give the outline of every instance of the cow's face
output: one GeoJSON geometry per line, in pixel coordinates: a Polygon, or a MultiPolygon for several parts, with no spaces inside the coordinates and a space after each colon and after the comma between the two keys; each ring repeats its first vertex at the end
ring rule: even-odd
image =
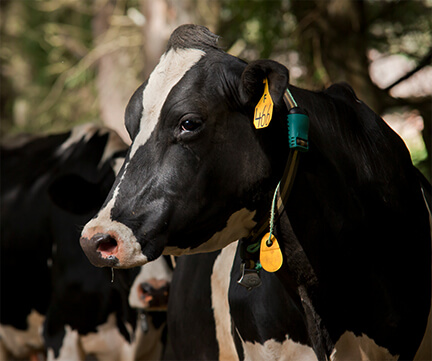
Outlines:
{"type": "MultiPolygon", "coordinates": [[[[185,27],[177,30],[173,35],[168,49],[147,81],[133,94],[126,111],[126,125],[133,141],[123,166],[103,207],[94,219],[85,226],[82,234],[81,245],[92,263],[98,266],[129,267],[141,265],[158,257],[162,252],[176,255],[210,251],[221,248],[241,237],[247,236],[256,223],[254,217],[253,196],[264,180],[269,177],[271,166],[267,155],[253,129],[252,120],[253,109],[248,105],[251,95],[245,82],[245,63],[215,48],[213,34],[200,28],[199,39],[192,39],[192,46],[187,44],[190,34],[184,34],[195,27],[185,27]]],[[[262,93],[262,75],[258,88],[262,93]]]]}

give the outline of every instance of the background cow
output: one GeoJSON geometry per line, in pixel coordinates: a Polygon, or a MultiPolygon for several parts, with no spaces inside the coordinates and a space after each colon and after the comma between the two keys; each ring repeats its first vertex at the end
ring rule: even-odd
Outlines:
{"type": "MultiPolygon", "coordinates": [[[[132,359],[153,359],[161,356],[163,345],[161,339],[164,322],[164,313],[158,313],[155,317],[149,316],[146,323],[147,333],[141,333],[141,325],[137,325],[137,310],[130,307],[129,298],[136,308],[151,310],[150,305],[134,302],[130,292],[133,280],[140,284],[156,276],[147,276],[143,266],[138,278],[139,268],[132,270],[118,270],[113,275],[110,269],[97,269],[90,264],[83,254],[78,241],[81,228],[101,205],[114,180],[116,172],[123,161],[126,147],[117,134],[112,131],[91,125],[83,125],[68,133],[49,136],[32,137],[4,145],[1,150],[2,175],[1,236],[1,338],[4,353],[2,359],[13,357],[23,359],[38,351],[43,352],[47,347],[49,359],[81,359],[91,354],[103,360],[132,359]]],[[[165,273],[158,272],[160,283],[166,285],[171,276],[171,271],[165,269],[165,273]]],[[[152,268],[167,264],[161,259],[152,268]]]]}
{"type": "MultiPolygon", "coordinates": [[[[255,226],[268,217],[276,187],[283,176],[289,153],[287,118],[289,109],[283,100],[287,87],[295,102],[309,113],[309,151],[301,157],[290,197],[278,211],[273,230],[281,249],[283,264],[277,274],[288,293],[296,294],[295,302],[302,313],[312,347],[319,359],[341,359],[354,358],[364,351],[369,358],[413,359],[424,333],[430,306],[431,248],[429,216],[424,202],[418,177],[405,144],[382,119],[357,98],[351,88],[344,84],[335,85],[322,92],[312,92],[289,85],[288,69],[275,62],[264,59],[247,64],[217,48],[217,37],[201,26],[185,25],[174,31],[164,54],[148,80],[133,95],[126,110],[126,126],[133,141],[123,166],[101,210],[83,229],[81,245],[93,265],[123,268],[144,264],[165,253],[177,255],[213,251],[254,232],[265,235],[255,226]],[[265,90],[265,78],[274,105],[271,123],[265,129],[256,129],[253,123],[256,107],[265,90]]],[[[282,178],[282,190],[288,181],[282,178]]]]}

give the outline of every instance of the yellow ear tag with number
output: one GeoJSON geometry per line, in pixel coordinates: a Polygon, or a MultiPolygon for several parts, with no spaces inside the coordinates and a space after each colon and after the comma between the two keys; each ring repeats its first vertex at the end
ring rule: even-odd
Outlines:
{"type": "Polygon", "coordinates": [[[264,79],[264,92],[260,100],[255,108],[254,119],[254,125],[256,129],[260,129],[264,128],[268,126],[271,120],[273,111],[273,102],[269,92],[267,79],[264,79]]]}
{"type": "Polygon", "coordinates": [[[269,232],[262,238],[260,250],[260,262],[264,270],[268,272],[276,272],[282,266],[283,260],[282,253],[276,238],[273,234],[271,237],[271,242],[272,242],[271,246],[266,245],[269,238],[269,232]]]}

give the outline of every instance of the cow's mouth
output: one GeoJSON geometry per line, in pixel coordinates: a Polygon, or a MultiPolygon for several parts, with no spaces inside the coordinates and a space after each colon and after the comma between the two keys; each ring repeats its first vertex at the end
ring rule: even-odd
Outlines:
{"type": "Polygon", "coordinates": [[[102,227],[99,225],[93,226],[91,222],[96,222],[98,218],[94,218],[84,229],[80,241],[81,246],[84,252],[92,264],[99,267],[129,268],[143,265],[149,261],[143,253],[140,245],[130,229],[118,222],[113,223],[120,231],[111,229],[105,230],[106,224],[102,227]]]}

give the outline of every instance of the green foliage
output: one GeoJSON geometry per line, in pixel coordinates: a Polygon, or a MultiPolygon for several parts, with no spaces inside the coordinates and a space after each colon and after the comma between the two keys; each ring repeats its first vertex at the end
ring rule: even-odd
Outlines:
{"type": "MultiPolygon", "coordinates": [[[[140,9],[143,0],[80,0],[0,1],[0,15],[1,41],[0,45],[1,117],[0,137],[9,132],[30,131],[63,130],[77,123],[99,120],[100,111],[96,81],[98,60],[104,55],[118,49],[128,53],[131,61],[124,66],[134,71],[120,74],[128,83],[139,82],[139,72],[143,69],[142,59],[143,28],[132,25],[125,15],[130,8],[140,9]],[[116,4],[116,12],[103,39],[96,37],[92,30],[93,22],[104,4],[116,4]]],[[[294,79],[295,84],[309,88],[320,89],[333,80],[328,66],[323,59],[327,50],[325,41],[337,31],[347,50],[356,46],[349,31],[343,33],[341,25],[329,22],[329,5],[338,1],[309,0],[195,0],[209,12],[211,2],[219,4],[218,10],[216,32],[222,36],[221,43],[227,50],[240,39],[246,44],[240,56],[248,60],[260,58],[273,58],[289,66],[293,78],[295,67],[299,75],[294,79]]],[[[342,23],[359,20],[358,36],[366,45],[365,49],[375,48],[385,55],[392,54],[402,54],[417,62],[429,52],[432,44],[432,0],[400,1],[352,0],[356,13],[354,17],[342,19],[342,23]]],[[[334,62],[337,69],[347,65],[344,57],[341,64],[334,62]]],[[[189,11],[197,10],[197,6],[190,6],[189,11]]],[[[187,7],[188,0],[181,4],[187,7]]]]}
{"type": "Polygon", "coordinates": [[[2,101],[2,107],[7,107],[2,114],[2,132],[40,131],[69,128],[71,124],[85,122],[99,118],[94,85],[95,69],[77,69],[77,65],[88,52],[92,46],[91,24],[92,16],[91,8],[88,2],[52,1],[23,1],[11,2],[2,10],[7,12],[7,21],[3,28],[1,45],[2,77],[8,78],[8,92],[11,96],[2,101]],[[18,95],[14,99],[13,94],[18,95]]]}
{"type": "Polygon", "coordinates": [[[238,39],[241,38],[245,40],[248,48],[254,48],[257,52],[259,57],[266,58],[270,56],[280,39],[285,39],[285,46],[290,47],[290,38],[286,36],[293,31],[294,26],[292,17],[287,16],[289,8],[289,1],[280,0],[266,1],[259,1],[241,0],[235,1],[225,0],[221,0],[222,9],[220,19],[219,32],[228,48],[238,39]]]}
{"type": "Polygon", "coordinates": [[[385,54],[397,54],[402,53],[406,56],[415,60],[419,60],[426,55],[430,48],[432,43],[432,2],[423,0],[417,1],[379,1],[367,0],[367,21],[369,25],[368,40],[369,46],[374,48],[385,54]]]}

